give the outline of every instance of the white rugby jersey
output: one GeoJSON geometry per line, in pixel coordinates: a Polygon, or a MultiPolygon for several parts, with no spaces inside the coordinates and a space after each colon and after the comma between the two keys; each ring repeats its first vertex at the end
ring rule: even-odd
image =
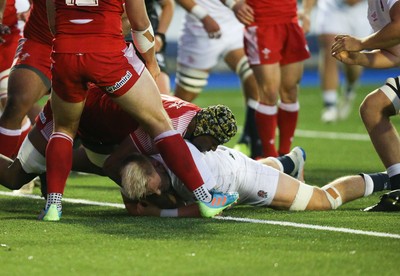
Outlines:
{"type": "MultiPolygon", "coordinates": [[[[226,6],[219,0],[195,0],[196,4],[197,4],[207,10],[208,14],[219,24],[221,24],[224,22],[230,22],[230,20],[235,19],[236,21],[236,18],[232,10],[231,10],[226,6]]],[[[190,26],[192,26],[194,30],[197,30],[196,26],[201,28],[199,29],[203,29],[203,24],[195,17],[189,13],[186,13],[185,19],[190,26]]]]}
{"type": "MultiPolygon", "coordinates": [[[[347,5],[345,0],[319,0],[321,1],[317,1],[318,8],[324,10],[330,10],[340,8],[348,6],[347,5]]],[[[366,1],[368,0],[364,0],[362,1],[366,1]]]]}
{"type": "Polygon", "coordinates": [[[398,0],[368,0],[368,19],[370,24],[374,31],[375,32],[380,30],[389,23],[391,22],[390,15],[390,10],[392,7],[398,0]]]}
{"type": "MultiPolygon", "coordinates": [[[[203,165],[196,164],[205,181],[208,182],[210,181],[216,183],[214,189],[222,193],[233,192],[239,192],[239,197],[238,204],[246,204],[260,206],[266,206],[270,204],[275,194],[278,183],[279,175],[279,171],[271,167],[262,164],[246,156],[240,152],[223,146],[218,146],[217,150],[203,153],[203,165]]],[[[173,189],[186,201],[195,201],[193,195],[177,177],[167,168],[166,169],[170,176],[173,189]]],[[[165,165],[158,155],[156,159],[160,161],[165,165]]]]}

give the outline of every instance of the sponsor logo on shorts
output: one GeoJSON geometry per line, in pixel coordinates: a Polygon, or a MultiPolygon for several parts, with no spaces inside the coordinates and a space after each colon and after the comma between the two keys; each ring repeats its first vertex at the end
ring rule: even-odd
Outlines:
{"type": "Polygon", "coordinates": [[[268,193],[262,190],[259,190],[257,194],[259,197],[264,198],[268,198],[268,193]]]}
{"type": "Polygon", "coordinates": [[[46,118],[43,112],[40,112],[39,115],[40,121],[44,124],[46,122],[46,118]]]}
{"type": "Polygon", "coordinates": [[[132,74],[131,72],[127,71],[126,70],[126,74],[117,82],[112,86],[110,86],[106,87],[106,91],[109,93],[113,93],[125,85],[133,75],[132,74]]]}

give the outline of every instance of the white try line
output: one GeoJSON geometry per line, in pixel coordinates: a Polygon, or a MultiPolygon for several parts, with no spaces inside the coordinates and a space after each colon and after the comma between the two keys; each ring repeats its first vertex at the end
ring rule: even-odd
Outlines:
{"type": "MultiPolygon", "coordinates": [[[[242,218],[226,216],[225,217],[221,216],[222,217],[216,217],[213,219],[224,220],[252,223],[285,226],[318,230],[327,231],[346,233],[378,237],[383,237],[396,239],[400,239],[400,234],[383,233],[385,232],[366,231],[339,227],[334,227],[318,225],[298,223],[283,221],[264,220],[256,219],[242,218]]],[[[123,204],[114,203],[100,202],[80,199],[62,198],[63,202],[88,205],[102,206],[113,207],[122,209],[125,208],[123,204]]],[[[16,197],[20,197],[36,199],[42,199],[42,197],[35,195],[31,195],[19,194],[11,192],[6,192],[0,191],[0,195],[16,197]]]]}
{"type": "MultiPolygon", "coordinates": [[[[365,134],[354,133],[332,132],[320,131],[306,130],[296,129],[295,133],[295,137],[310,138],[328,139],[331,140],[340,140],[361,141],[370,141],[370,139],[369,135],[365,134]]],[[[238,126],[238,132],[241,132],[243,130],[243,126],[238,126]]],[[[277,134],[279,137],[279,133],[277,130],[277,134]]]]}
{"type": "Polygon", "coordinates": [[[339,140],[344,140],[363,141],[370,141],[370,137],[366,134],[350,133],[328,132],[315,131],[309,130],[305,130],[297,129],[295,132],[295,136],[299,137],[312,138],[330,139],[339,140]]]}
{"type": "Polygon", "coordinates": [[[334,227],[308,224],[298,223],[283,221],[261,220],[257,219],[241,218],[227,216],[225,217],[215,217],[215,219],[224,220],[253,223],[274,225],[285,226],[300,228],[329,231],[347,233],[362,235],[372,236],[379,237],[387,237],[396,239],[400,239],[400,235],[388,233],[371,231],[367,231],[338,227],[334,227]]]}

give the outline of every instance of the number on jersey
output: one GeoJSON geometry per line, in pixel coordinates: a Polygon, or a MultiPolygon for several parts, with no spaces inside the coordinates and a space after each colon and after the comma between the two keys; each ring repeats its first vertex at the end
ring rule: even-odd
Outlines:
{"type": "Polygon", "coordinates": [[[67,5],[86,6],[98,6],[98,0],[65,0],[67,5]]]}

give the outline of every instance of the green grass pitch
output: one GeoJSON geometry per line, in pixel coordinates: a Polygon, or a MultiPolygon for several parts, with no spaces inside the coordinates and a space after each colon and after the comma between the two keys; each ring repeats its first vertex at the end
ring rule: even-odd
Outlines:
{"type": "MultiPolygon", "coordinates": [[[[44,204],[44,199],[13,197],[5,194],[6,188],[0,188],[0,234],[0,275],[396,275],[398,271],[400,236],[399,213],[366,213],[359,210],[378,201],[380,193],[345,205],[334,211],[289,212],[239,206],[225,212],[228,220],[206,219],[138,218],[128,216],[124,209],[113,206],[100,206],[66,201],[63,205],[63,219],[57,223],[47,223],[35,220],[44,204]]],[[[292,146],[301,145],[307,152],[305,175],[307,183],[321,186],[339,176],[385,170],[373,148],[359,117],[357,108],[365,95],[375,87],[360,87],[352,114],[348,120],[325,126],[320,120],[322,102],[319,88],[302,86],[300,96],[301,108],[297,134],[292,146]]],[[[71,174],[67,184],[64,197],[68,199],[82,199],[99,202],[121,203],[118,187],[105,177],[71,174]]],[[[238,90],[207,90],[195,102],[201,106],[221,103],[230,106],[236,115],[239,125],[243,125],[243,97],[238,90]]],[[[233,147],[239,135],[227,145],[233,147]]],[[[396,117],[393,122],[398,126],[399,122],[396,117]]],[[[40,194],[38,188],[33,193],[40,194]]]]}

